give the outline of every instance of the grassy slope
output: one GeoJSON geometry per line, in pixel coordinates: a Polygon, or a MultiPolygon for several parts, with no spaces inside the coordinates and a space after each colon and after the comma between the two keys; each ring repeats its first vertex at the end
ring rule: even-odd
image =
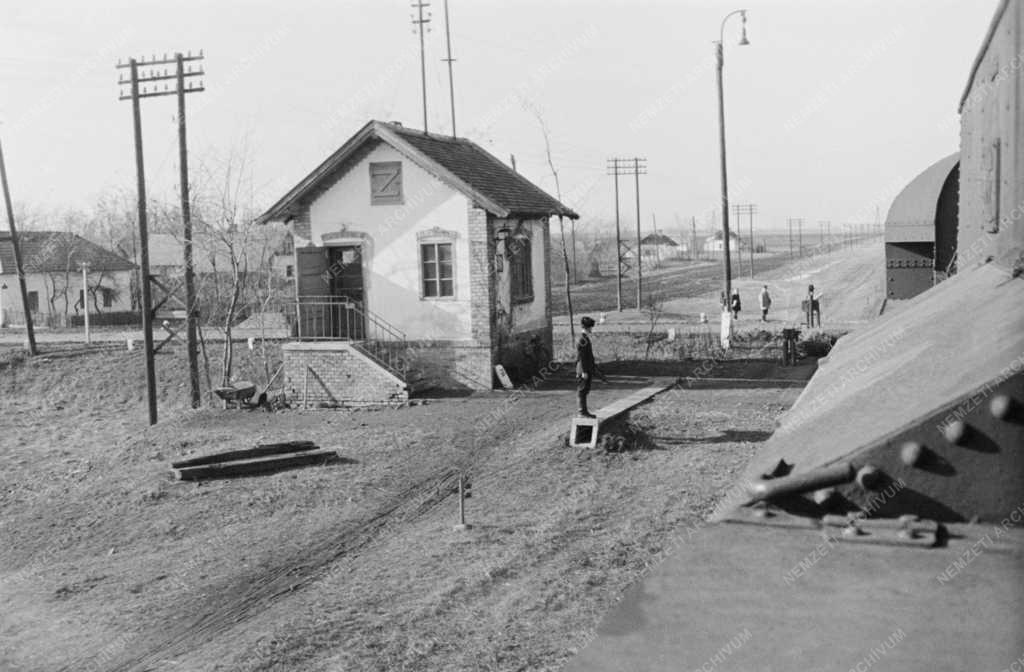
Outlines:
{"type": "MultiPolygon", "coordinates": [[[[8,466],[0,486],[0,593],[2,597],[0,669],[18,670],[155,668],[200,670],[457,669],[542,669],[555,666],[587,643],[601,614],[662,550],[670,548],[706,513],[794,397],[797,389],[684,389],[667,393],[631,414],[643,441],[629,452],[569,451],[562,442],[573,393],[561,389],[525,394],[516,403],[499,394],[436,401],[410,409],[368,412],[289,412],[185,411],[182,353],[160,357],[163,423],[145,428],[139,356],[121,353],[21,364],[1,371],[0,455],[8,466]],[[180,456],[287,438],[307,438],[338,449],[354,462],[261,477],[199,484],[171,482],[166,463],[180,456]],[[471,473],[474,496],[468,502],[472,531],[454,533],[455,502],[443,486],[454,468],[471,473]]],[[[597,388],[594,407],[624,392],[597,388]]],[[[737,375],[730,362],[715,372],[737,375]]],[[[241,363],[259,369],[258,359],[241,363]]]]}

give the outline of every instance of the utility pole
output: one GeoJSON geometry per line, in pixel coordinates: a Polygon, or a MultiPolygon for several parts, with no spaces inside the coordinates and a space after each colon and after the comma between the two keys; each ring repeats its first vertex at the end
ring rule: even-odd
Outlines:
{"type": "Polygon", "coordinates": [[[737,217],[737,231],[741,230],[742,219],[741,216],[746,213],[749,217],[749,243],[750,273],[751,280],[754,276],[754,248],[753,225],[753,217],[757,210],[756,204],[738,204],[734,206],[734,212],[737,217]]]}
{"type": "Polygon", "coordinates": [[[793,218],[788,218],[787,220],[789,236],[788,235],[789,245],[789,258],[792,259],[793,257],[793,218]]]}
{"type": "Polygon", "coordinates": [[[192,408],[199,408],[201,404],[197,338],[198,305],[196,304],[193,255],[193,233],[191,217],[190,191],[189,187],[185,105],[186,77],[202,73],[185,74],[185,56],[179,52],[175,55],[176,67],[178,119],[180,185],[184,240],[183,250],[184,256],[184,281],[186,312],[186,334],[190,387],[190,400],[192,408]]]}
{"type": "Polygon", "coordinates": [[[697,259],[698,250],[697,249],[697,239],[695,217],[691,215],[691,256],[693,259],[697,259]]]}
{"type": "MultiPolygon", "coordinates": [[[[443,61],[447,62],[449,78],[452,136],[456,138],[456,126],[455,103],[453,73],[453,62],[456,60],[452,58],[451,47],[451,36],[450,29],[448,0],[444,0],[445,22],[447,57],[443,61]]],[[[575,282],[575,240],[574,243],[574,260],[573,258],[574,272],[573,278],[575,282]]]]}
{"type": "Polygon", "coordinates": [[[608,166],[609,174],[614,175],[615,211],[616,239],[617,308],[620,313],[622,310],[622,279],[623,267],[622,248],[620,226],[620,216],[619,197],[618,178],[620,174],[619,169],[619,163],[620,159],[616,158],[608,159],[609,164],[608,166]]]}
{"type": "MultiPolygon", "coordinates": [[[[635,175],[636,201],[636,260],[637,282],[636,309],[641,310],[642,284],[641,237],[641,223],[639,189],[639,176],[647,173],[646,158],[632,157],[634,158],[617,158],[609,159],[611,169],[615,175],[635,175]]],[[[619,239],[618,196],[618,184],[616,176],[616,216],[617,242],[619,239]]],[[[620,278],[621,276],[621,251],[620,253],[620,278]]],[[[618,304],[621,311],[621,298],[618,304]]],[[[621,297],[621,279],[619,293],[621,297]]]]}
{"type": "MultiPolygon", "coordinates": [[[[203,55],[201,50],[197,56],[177,54],[174,58],[152,56],[149,60],[130,59],[127,63],[118,63],[116,67],[129,69],[129,78],[119,77],[118,84],[130,86],[130,93],[126,96],[122,90],[119,100],[131,100],[132,106],[137,178],[139,240],[141,275],[143,336],[144,340],[148,408],[150,425],[157,424],[156,382],[152,325],[155,311],[152,304],[151,279],[149,261],[146,191],[140,105],[142,98],[174,95],[179,97],[179,130],[180,150],[184,152],[184,135],[183,94],[204,91],[202,81],[195,87],[190,79],[185,89],[185,77],[200,76],[203,71],[184,73],[183,62],[202,60],[203,55]],[[161,72],[155,66],[177,64],[178,72],[170,73],[166,68],[161,72]],[[149,70],[140,78],[139,70],[140,66],[149,70]],[[163,82],[163,88],[158,84],[140,87],[140,83],[146,84],[163,82]],[[171,79],[177,83],[172,90],[167,83],[171,79]]],[[[182,166],[185,228],[185,251],[186,272],[191,265],[191,224],[188,210],[187,169],[187,164],[182,166]]],[[[186,301],[188,315],[192,315],[194,308],[192,301],[186,301]]],[[[193,342],[190,346],[190,380],[191,372],[193,342]]],[[[195,378],[198,382],[198,368],[196,364],[195,378]]]]}
{"type": "Polygon", "coordinates": [[[652,211],[652,225],[654,237],[655,252],[656,262],[655,260],[656,266],[660,266],[660,253],[659,248],[660,246],[658,236],[658,231],[656,223],[656,215],[652,211]]]}
{"type": "Polygon", "coordinates": [[[88,276],[89,262],[81,262],[82,280],[82,296],[85,336],[87,345],[91,343],[88,303],[88,276]]]}
{"type": "Polygon", "coordinates": [[[802,235],[802,227],[804,220],[800,218],[796,220],[798,228],[798,253],[801,258],[803,256],[802,235]]]}
{"type": "Polygon", "coordinates": [[[0,180],[2,184],[7,215],[15,263],[15,267],[19,282],[20,291],[27,332],[28,348],[30,356],[36,356],[38,353],[35,338],[33,320],[28,300],[27,285],[15,221],[2,148],[0,143],[0,180]]]}
{"type": "MultiPolygon", "coordinates": [[[[637,286],[636,309],[639,311],[642,307],[642,272],[641,219],[640,208],[639,177],[641,173],[641,168],[640,161],[647,161],[634,156],[633,163],[633,173],[635,177],[636,199],[636,223],[637,245],[637,286]]],[[[646,173],[646,165],[643,166],[644,173],[646,173]]]]}
{"type": "Polygon", "coordinates": [[[415,26],[414,31],[418,30],[421,56],[421,79],[423,114],[423,125],[424,133],[428,133],[427,100],[426,75],[425,64],[425,36],[424,38],[425,27],[431,20],[429,13],[424,19],[424,9],[431,5],[420,0],[410,5],[418,11],[418,19],[415,15],[412,19],[412,24],[415,26]]]}

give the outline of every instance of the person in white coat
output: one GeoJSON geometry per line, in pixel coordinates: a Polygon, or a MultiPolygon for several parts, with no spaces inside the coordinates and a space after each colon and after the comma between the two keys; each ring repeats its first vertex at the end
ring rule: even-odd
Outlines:
{"type": "Polygon", "coordinates": [[[764,285],[759,295],[759,306],[761,310],[762,318],[763,323],[767,321],[767,314],[772,302],[767,285],[764,285]]]}

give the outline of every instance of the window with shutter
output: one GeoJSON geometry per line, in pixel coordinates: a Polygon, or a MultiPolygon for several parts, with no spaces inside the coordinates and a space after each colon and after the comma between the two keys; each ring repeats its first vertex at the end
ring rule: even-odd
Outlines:
{"type": "Polygon", "coordinates": [[[509,258],[509,265],[511,273],[511,293],[513,302],[529,302],[533,300],[532,271],[532,248],[530,240],[526,235],[512,237],[508,246],[509,258]]]}
{"type": "Polygon", "coordinates": [[[403,203],[402,190],[402,167],[401,162],[377,162],[370,163],[371,199],[371,205],[386,205],[403,203]]]}

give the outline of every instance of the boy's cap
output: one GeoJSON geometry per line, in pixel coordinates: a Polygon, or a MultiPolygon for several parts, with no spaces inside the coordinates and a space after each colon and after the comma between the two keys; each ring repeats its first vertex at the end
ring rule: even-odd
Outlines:
{"type": "Polygon", "coordinates": [[[587,316],[583,316],[581,319],[581,325],[586,328],[594,327],[595,321],[591,317],[587,316]]]}

